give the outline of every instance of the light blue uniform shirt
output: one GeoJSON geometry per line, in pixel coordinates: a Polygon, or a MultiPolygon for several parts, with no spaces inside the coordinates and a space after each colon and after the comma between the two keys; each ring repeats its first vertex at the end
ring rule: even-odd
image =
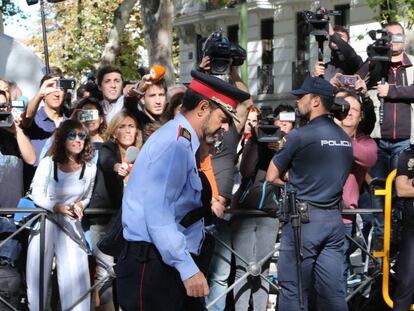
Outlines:
{"type": "Polygon", "coordinates": [[[122,207],[122,220],[124,228],[123,235],[127,241],[146,241],[154,244],[160,253],[164,262],[177,269],[183,281],[196,274],[199,270],[190,254],[199,255],[204,235],[204,224],[202,219],[186,229],[179,224],[182,218],[190,211],[202,206],[201,199],[202,184],[199,177],[196,163],[195,154],[200,145],[199,140],[193,128],[183,115],[179,114],[174,118],[155,132],[146,142],[142,148],[129,177],[128,184],[124,193],[122,207]],[[180,128],[185,128],[191,135],[191,141],[180,135],[180,128]]]}

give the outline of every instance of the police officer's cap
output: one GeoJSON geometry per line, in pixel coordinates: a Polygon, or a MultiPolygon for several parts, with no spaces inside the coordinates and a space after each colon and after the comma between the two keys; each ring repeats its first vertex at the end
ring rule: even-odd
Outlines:
{"type": "Polygon", "coordinates": [[[211,100],[217,104],[224,112],[232,118],[238,121],[235,115],[237,106],[239,102],[242,102],[250,98],[250,94],[241,90],[234,86],[214,76],[197,71],[193,70],[191,72],[193,79],[189,85],[189,89],[211,100]]]}
{"type": "Polygon", "coordinates": [[[332,98],[334,95],[334,88],[329,82],[322,78],[318,77],[306,77],[303,83],[300,88],[295,90],[291,91],[292,94],[296,96],[302,96],[308,94],[313,94],[332,98]]]}

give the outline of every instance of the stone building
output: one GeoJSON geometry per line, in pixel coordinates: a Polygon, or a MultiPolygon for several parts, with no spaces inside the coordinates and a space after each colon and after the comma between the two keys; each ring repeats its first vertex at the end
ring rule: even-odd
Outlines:
{"type": "MultiPolygon", "coordinates": [[[[279,1],[275,0],[247,0],[248,12],[248,40],[247,51],[248,73],[248,85],[256,104],[269,104],[274,105],[281,102],[288,102],[292,100],[289,91],[301,84],[303,78],[314,64],[317,59],[317,44],[313,36],[307,35],[307,27],[303,17],[302,10],[313,10],[320,6],[341,11],[341,16],[331,17],[331,23],[349,27],[351,38],[351,43],[364,60],[366,56],[366,46],[371,42],[366,33],[372,29],[377,29],[381,26],[373,20],[374,12],[361,0],[346,1],[342,0],[306,1],[290,0],[279,1]]],[[[192,1],[182,0],[177,2],[175,28],[180,44],[180,77],[182,82],[187,83],[191,80],[190,72],[199,60],[200,39],[207,36],[215,30],[222,29],[232,42],[238,42],[239,38],[240,8],[240,0],[227,1],[227,6],[221,9],[217,4],[218,0],[200,1],[192,1]]],[[[325,42],[325,60],[329,60],[329,50],[325,42]]]]}

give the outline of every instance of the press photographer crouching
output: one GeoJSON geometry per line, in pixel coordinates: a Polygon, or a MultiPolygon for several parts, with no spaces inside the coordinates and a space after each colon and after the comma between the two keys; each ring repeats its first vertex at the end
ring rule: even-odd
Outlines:
{"type": "MultiPolygon", "coordinates": [[[[276,187],[266,187],[266,200],[261,204],[260,200],[263,194],[263,186],[266,175],[266,171],[273,156],[282,146],[283,136],[293,129],[295,116],[293,107],[286,105],[278,105],[274,115],[269,107],[271,114],[264,114],[265,126],[260,118],[260,111],[254,107],[250,107],[245,130],[245,141],[240,166],[240,173],[242,177],[242,182],[232,201],[232,208],[244,210],[252,209],[268,211],[266,215],[254,216],[247,214],[236,215],[231,219],[232,241],[234,249],[247,263],[258,262],[271,252],[275,245],[280,221],[276,217],[276,211],[271,190],[276,187]],[[257,132],[259,127],[267,126],[268,134],[265,138],[270,142],[261,142],[257,132]],[[279,125],[280,127],[266,125],[270,123],[279,125]],[[291,115],[293,111],[293,120],[291,115]],[[273,129],[273,133],[269,131],[273,129]]],[[[238,283],[234,291],[235,310],[248,310],[251,297],[254,310],[265,310],[267,305],[269,288],[269,284],[258,276],[251,276],[243,282],[238,283]]],[[[239,280],[246,272],[248,268],[242,260],[236,257],[236,264],[235,281],[239,280]]],[[[270,259],[263,265],[261,271],[265,275],[269,272],[270,259]]]]}
{"type": "MultiPolygon", "coordinates": [[[[292,189],[289,196],[295,209],[300,211],[301,220],[292,218],[283,226],[278,266],[278,277],[281,288],[279,300],[279,310],[286,311],[319,309],[324,310],[349,310],[345,299],[346,292],[342,282],[338,282],[344,275],[344,251],[343,246],[345,237],[340,208],[343,187],[351,169],[353,160],[351,140],[347,134],[334,123],[331,112],[342,118],[338,113],[347,107],[333,103],[334,87],[324,79],[307,77],[299,89],[292,91],[292,95],[298,96],[297,105],[300,115],[309,120],[307,124],[289,133],[285,145],[273,158],[269,166],[266,179],[269,182],[276,182],[288,173],[288,186],[292,189]],[[297,234],[297,224],[302,235],[297,234]],[[303,257],[299,256],[302,251],[303,257]]],[[[292,215],[296,212],[291,208],[292,215]]]]}
{"type": "MultiPolygon", "coordinates": [[[[0,79],[0,207],[15,207],[20,198],[23,194],[23,162],[30,164],[34,164],[36,157],[35,151],[30,141],[21,128],[21,120],[17,111],[12,111],[11,100],[10,87],[7,81],[0,79]]],[[[19,259],[21,246],[17,239],[10,239],[4,246],[0,248],[0,296],[15,308],[19,308],[21,284],[20,279],[20,274],[16,266],[19,259]]],[[[6,215],[0,215],[0,242],[14,232],[16,229],[13,218],[6,215]]],[[[1,301],[0,303],[0,310],[9,309],[1,301]]]]}

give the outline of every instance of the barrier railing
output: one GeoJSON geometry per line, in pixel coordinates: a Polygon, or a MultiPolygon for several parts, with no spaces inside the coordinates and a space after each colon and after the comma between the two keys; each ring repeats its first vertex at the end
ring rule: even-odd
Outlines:
{"type": "MultiPolygon", "coordinates": [[[[9,240],[15,237],[24,230],[30,228],[31,225],[38,221],[40,222],[39,226],[40,242],[39,267],[39,310],[45,310],[44,301],[44,270],[45,236],[45,220],[52,214],[48,211],[40,208],[30,208],[0,207],[0,215],[6,215],[20,213],[29,213],[35,215],[23,223],[21,223],[18,229],[0,242],[0,248],[4,246],[9,240]]],[[[112,273],[108,273],[107,277],[96,283],[85,293],[74,302],[68,309],[69,310],[73,309],[77,305],[91,292],[97,287],[106,282],[111,278],[116,276],[112,273]]],[[[116,210],[102,209],[87,209],[83,210],[85,215],[107,215],[116,213],[116,210]]],[[[17,309],[7,302],[4,298],[0,296],[0,304],[2,303],[10,309],[10,310],[17,311],[17,309]]],[[[100,261],[108,272],[110,267],[104,262],[100,261]]]]}
{"type": "MultiPolygon", "coordinates": [[[[375,195],[385,197],[384,214],[384,235],[383,250],[381,251],[374,252],[374,256],[383,258],[383,272],[382,291],[382,295],[384,300],[388,306],[392,308],[394,305],[394,303],[390,296],[389,286],[390,276],[390,257],[391,235],[391,226],[392,204],[392,193],[393,183],[396,176],[397,171],[393,170],[388,176],[386,180],[385,189],[380,189],[375,191],[375,195]]],[[[412,304],[409,310],[414,310],[414,304],[412,304]]]]}

